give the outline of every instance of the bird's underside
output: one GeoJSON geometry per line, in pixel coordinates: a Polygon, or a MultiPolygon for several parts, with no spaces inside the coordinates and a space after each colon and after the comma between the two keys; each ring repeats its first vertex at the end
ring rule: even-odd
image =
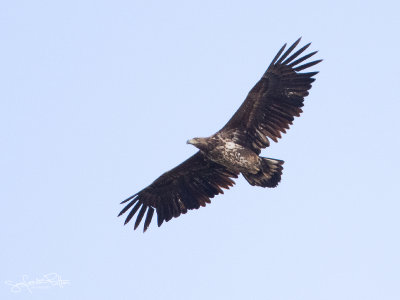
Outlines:
{"type": "Polygon", "coordinates": [[[126,205],[120,212],[119,216],[129,211],[124,224],[127,224],[138,211],[134,227],[136,229],[146,213],[143,230],[146,231],[156,209],[158,227],[164,222],[185,213],[191,209],[197,209],[201,206],[211,203],[210,198],[223,193],[222,188],[228,189],[235,184],[232,178],[237,178],[240,172],[251,185],[266,187],[276,187],[280,181],[283,168],[283,161],[259,156],[261,149],[270,146],[270,140],[277,141],[291,124],[295,117],[301,115],[304,97],[307,96],[315,75],[319,72],[299,72],[319,63],[321,60],[301,64],[317,52],[312,52],[299,58],[302,53],[308,48],[309,44],[292,53],[300,41],[299,39],[283,53],[286,43],[279,51],[260,80],[252,89],[241,106],[223,128],[215,134],[207,138],[195,138],[187,141],[199,149],[197,153],[173,169],[163,174],[147,187],[123,201],[126,205]]]}
{"type": "Polygon", "coordinates": [[[241,173],[250,184],[265,187],[276,187],[281,178],[283,161],[270,158],[261,157],[251,149],[238,143],[236,131],[234,130],[219,132],[208,138],[195,138],[188,141],[188,143],[192,144],[201,150],[199,151],[208,159],[225,167],[230,171],[234,173],[241,173]]]}

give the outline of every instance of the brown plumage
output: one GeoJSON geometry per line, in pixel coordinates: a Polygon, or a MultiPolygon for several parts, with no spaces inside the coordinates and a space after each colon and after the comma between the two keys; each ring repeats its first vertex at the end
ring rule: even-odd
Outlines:
{"type": "Polygon", "coordinates": [[[235,184],[232,178],[237,178],[240,172],[250,184],[263,187],[276,187],[281,179],[283,161],[259,156],[261,149],[270,146],[270,140],[277,141],[293,121],[295,116],[299,116],[302,111],[303,101],[309,90],[317,72],[299,73],[303,70],[317,64],[323,60],[317,60],[300,65],[304,61],[318,52],[316,51],[297,58],[309,47],[310,43],[291,54],[301,40],[299,39],[283,53],[286,43],[279,51],[260,80],[251,90],[243,103],[224,127],[215,134],[207,138],[195,138],[188,141],[199,149],[197,153],[173,169],[163,174],[147,187],[123,201],[126,205],[120,213],[119,216],[130,210],[125,221],[126,225],[137,212],[134,229],[137,228],[145,215],[144,231],[146,231],[156,210],[158,227],[164,222],[185,213],[191,209],[197,209],[207,203],[211,203],[210,199],[223,192],[222,188],[227,189],[235,184]]]}

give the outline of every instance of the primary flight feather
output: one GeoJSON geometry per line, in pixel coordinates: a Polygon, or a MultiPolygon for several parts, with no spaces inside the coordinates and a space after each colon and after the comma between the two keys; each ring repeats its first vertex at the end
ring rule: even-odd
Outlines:
{"type": "Polygon", "coordinates": [[[211,203],[210,199],[223,192],[222,188],[228,189],[235,184],[232,178],[237,178],[240,172],[252,186],[271,187],[276,187],[281,179],[283,161],[259,156],[261,149],[269,146],[272,139],[275,143],[291,124],[295,116],[299,116],[302,111],[303,102],[309,91],[315,75],[319,72],[311,72],[301,73],[301,71],[317,64],[323,60],[317,60],[309,62],[304,62],[317,53],[317,51],[301,56],[311,43],[292,53],[300,42],[300,38],[285,51],[286,44],[280,49],[262,77],[251,90],[243,103],[224,127],[212,136],[205,138],[194,138],[186,142],[200,149],[197,153],[173,169],[163,174],[147,187],[120,203],[127,203],[118,216],[129,211],[125,221],[125,225],[137,214],[134,229],[138,227],[145,215],[144,231],[146,231],[156,210],[158,226],[192,209],[197,209],[207,203],[211,203]]]}

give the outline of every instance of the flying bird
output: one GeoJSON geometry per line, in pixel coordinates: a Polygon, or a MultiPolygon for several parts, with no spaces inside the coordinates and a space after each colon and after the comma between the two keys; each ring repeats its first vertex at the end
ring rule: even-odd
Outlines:
{"type": "Polygon", "coordinates": [[[270,146],[270,140],[276,142],[292,123],[295,117],[301,116],[304,98],[308,95],[315,75],[319,72],[300,72],[317,64],[323,60],[305,61],[317,53],[317,51],[301,56],[311,43],[307,44],[292,54],[299,43],[300,38],[284,52],[286,44],[279,50],[262,77],[250,91],[243,103],[223,128],[209,137],[199,137],[186,141],[199,149],[199,151],[176,167],[158,177],[155,181],[145,188],[120,203],[126,203],[119,216],[129,211],[125,221],[126,225],[138,211],[134,226],[136,230],[145,215],[144,233],[149,226],[156,210],[158,226],[189,211],[212,202],[209,200],[235,184],[232,178],[237,178],[240,172],[251,186],[267,187],[272,188],[277,186],[281,179],[284,161],[276,159],[259,156],[262,149],[270,146]]]}

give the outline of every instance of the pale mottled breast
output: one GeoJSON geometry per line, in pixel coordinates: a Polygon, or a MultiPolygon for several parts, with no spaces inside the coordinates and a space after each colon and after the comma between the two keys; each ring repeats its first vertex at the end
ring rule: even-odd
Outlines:
{"type": "Polygon", "coordinates": [[[260,160],[257,154],[250,150],[236,143],[232,140],[228,138],[224,138],[223,136],[216,136],[216,145],[214,149],[208,153],[208,157],[212,160],[225,166],[234,171],[256,173],[259,171],[260,164],[260,160]]]}

